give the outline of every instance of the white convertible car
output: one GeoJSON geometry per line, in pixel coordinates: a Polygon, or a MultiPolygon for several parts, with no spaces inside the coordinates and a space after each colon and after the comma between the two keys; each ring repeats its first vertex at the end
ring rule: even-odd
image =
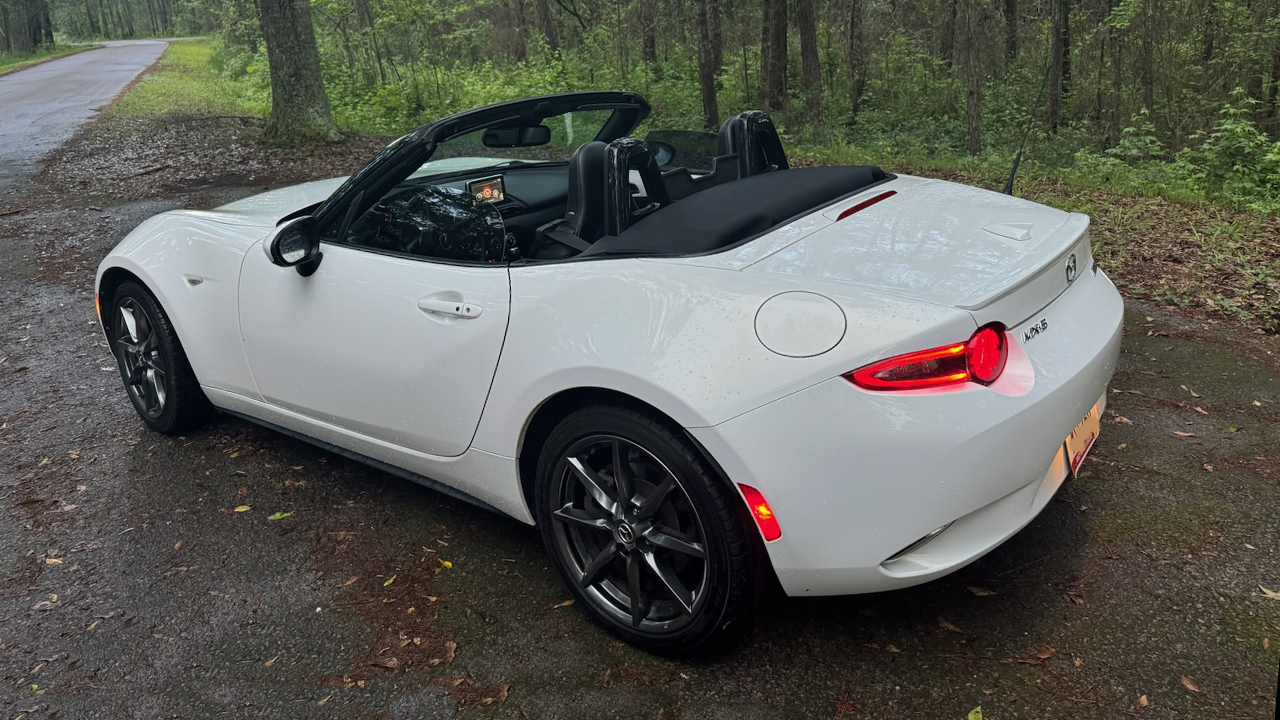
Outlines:
{"type": "Polygon", "coordinates": [[[903,588],[950,573],[987,553],[1032,520],[1079,467],[1097,434],[1121,339],[1122,299],[1092,258],[1087,218],[985,190],[860,167],[790,168],[768,116],[753,110],[728,120],[714,141],[688,152],[674,132],[631,138],[650,108],[633,92],[558,94],[489,106],[434,122],[395,142],[354,176],[267,192],[209,211],[173,211],[144,222],[105,257],[96,275],[99,315],[132,403],[148,426],[166,434],[192,426],[213,406],[541,527],[549,554],[582,608],[616,636],[655,652],[689,652],[746,627],[759,582],[773,574],[790,595],[851,594],[903,588]]]}

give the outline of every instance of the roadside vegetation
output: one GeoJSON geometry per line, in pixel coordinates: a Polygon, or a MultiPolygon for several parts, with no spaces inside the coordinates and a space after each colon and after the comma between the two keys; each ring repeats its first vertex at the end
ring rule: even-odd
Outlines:
{"type": "Polygon", "coordinates": [[[33,65],[96,48],[98,45],[85,44],[77,45],[39,46],[33,51],[11,52],[0,51],[0,75],[7,74],[33,65]]]}

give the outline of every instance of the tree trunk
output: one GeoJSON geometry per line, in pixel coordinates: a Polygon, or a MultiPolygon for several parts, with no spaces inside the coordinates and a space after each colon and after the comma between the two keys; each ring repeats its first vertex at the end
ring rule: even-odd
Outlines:
{"type": "Polygon", "coordinates": [[[940,44],[939,55],[948,69],[952,66],[954,58],[956,27],[958,8],[958,0],[946,0],[946,18],[943,23],[940,44]]]}
{"type": "Polygon", "coordinates": [[[965,11],[963,17],[963,52],[960,58],[964,67],[966,83],[966,113],[968,136],[968,150],[971,157],[981,154],[981,68],[979,52],[979,26],[985,23],[985,5],[983,0],[965,0],[965,11]]]}
{"type": "Polygon", "coordinates": [[[820,65],[817,33],[812,0],[796,0],[796,21],[798,25],[801,47],[802,77],[805,94],[807,116],[811,122],[821,119],[821,69],[820,65]]]}
{"type": "Polygon", "coordinates": [[[342,139],[333,120],[323,81],[308,0],[258,0],[263,38],[267,47],[272,95],[272,107],[264,135],[268,142],[281,145],[291,145],[318,140],[333,142],[342,139]]]}
{"type": "MultiPolygon", "coordinates": [[[[560,47],[560,33],[549,4],[548,0],[536,0],[536,11],[540,27],[545,38],[549,49],[553,51],[558,51],[560,47]]],[[[652,18],[646,27],[646,40],[652,37],[652,18]]],[[[648,7],[651,0],[643,0],[642,7],[648,7]]]]}
{"type": "Polygon", "coordinates": [[[861,97],[865,88],[867,72],[867,62],[865,41],[862,0],[851,0],[848,34],[848,60],[850,84],[850,96],[851,104],[850,119],[851,123],[856,122],[860,106],[861,97]]]}
{"type": "Polygon", "coordinates": [[[1217,32],[1218,16],[1218,9],[1216,0],[1205,0],[1203,27],[1203,40],[1201,56],[1201,61],[1206,64],[1213,60],[1215,52],[1215,40],[1217,32]]]}
{"type": "Polygon", "coordinates": [[[764,0],[763,30],[766,42],[762,50],[762,72],[765,108],[772,112],[786,111],[788,102],[787,89],[788,39],[788,23],[787,0],[764,0]]]}
{"type": "Polygon", "coordinates": [[[1004,0],[1005,38],[1005,51],[1007,60],[1011,63],[1017,59],[1018,51],[1018,22],[1017,11],[1018,5],[1017,0],[1004,0]]]}
{"type": "Polygon", "coordinates": [[[1144,20],[1142,26],[1142,40],[1140,73],[1143,95],[1143,105],[1151,113],[1154,109],[1154,52],[1153,25],[1151,0],[1146,0],[1145,4],[1144,20]]]}
{"type": "Polygon", "coordinates": [[[719,127],[719,114],[716,89],[716,78],[708,13],[707,0],[695,0],[695,23],[697,35],[697,56],[699,83],[703,110],[705,127],[714,129],[719,127]]]}
{"type": "Polygon", "coordinates": [[[85,12],[87,23],[87,28],[91,37],[96,37],[101,34],[96,17],[90,4],[90,0],[85,0],[85,12]]]}
{"type": "Polygon", "coordinates": [[[1060,0],[1059,5],[1062,41],[1062,57],[1061,61],[1062,75],[1061,89],[1064,97],[1071,93],[1072,75],[1070,18],[1071,0],[1060,0]]]}
{"type": "Polygon", "coordinates": [[[707,0],[707,11],[709,34],[711,44],[712,66],[717,74],[723,68],[724,60],[723,51],[722,14],[719,0],[707,0]]]}
{"type": "Polygon", "coordinates": [[[1052,22],[1051,29],[1051,53],[1048,86],[1048,99],[1047,120],[1050,133],[1056,133],[1060,122],[1062,103],[1066,88],[1064,73],[1065,47],[1062,21],[1066,14],[1063,10],[1067,0],[1052,0],[1051,7],[1052,22]]]}

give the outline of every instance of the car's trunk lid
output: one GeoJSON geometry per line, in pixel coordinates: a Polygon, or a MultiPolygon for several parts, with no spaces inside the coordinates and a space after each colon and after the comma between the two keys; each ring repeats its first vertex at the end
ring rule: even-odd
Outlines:
{"type": "Polygon", "coordinates": [[[913,180],[886,184],[831,206],[822,212],[830,224],[745,267],[745,271],[788,275],[829,282],[840,282],[879,292],[967,310],[988,320],[999,320],[1011,326],[1048,304],[1069,285],[1066,260],[1075,253],[1076,273],[1085,271],[1090,263],[1086,216],[1067,213],[1017,198],[949,182],[913,180]],[[840,213],[890,190],[897,193],[837,221],[840,213]]]}

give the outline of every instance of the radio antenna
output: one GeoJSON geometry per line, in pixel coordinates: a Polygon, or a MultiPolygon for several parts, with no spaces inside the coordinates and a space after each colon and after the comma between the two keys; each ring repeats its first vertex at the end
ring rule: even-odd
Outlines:
{"type": "Polygon", "coordinates": [[[1016,153],[1010,173],[1001,192],[1012,197],[1015,180],[1028,136],[1035,117],[1036,110],[1040,107],[1052,67],[1053,58],[1051,52],[1042,83],[1036,101],[1029,114],[1027,120],[1018,149],[1016,153]]]}

